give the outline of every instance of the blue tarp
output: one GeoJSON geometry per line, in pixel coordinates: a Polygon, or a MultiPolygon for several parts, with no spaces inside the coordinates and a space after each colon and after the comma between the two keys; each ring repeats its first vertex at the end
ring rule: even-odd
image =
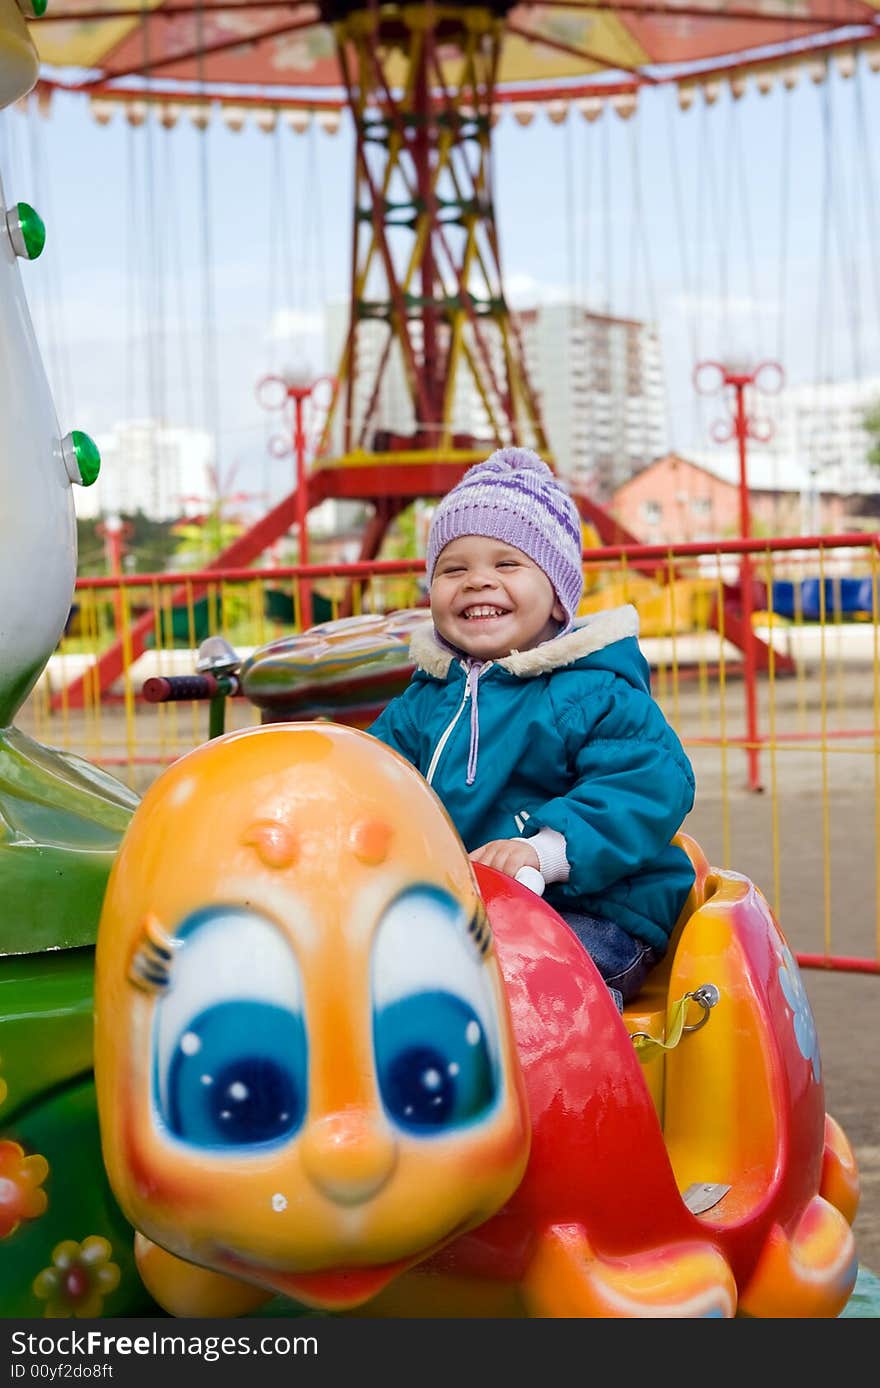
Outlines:
{"type": "Polygon", "coordinates": [[[780,580],[772,584],[772,609],[777,615],[792,620],[819,621],[823,615],[823,588],[824,592],[824,616],[827,621],[839,617],[871,618],[875,609],[873,589],[874,580],[870,576],[862,578],[805,578],[798,583],[780,580]]]}

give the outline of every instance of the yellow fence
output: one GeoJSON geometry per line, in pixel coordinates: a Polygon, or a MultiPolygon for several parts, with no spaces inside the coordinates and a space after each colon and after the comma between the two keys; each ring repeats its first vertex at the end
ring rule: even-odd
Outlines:
{"type": "MultiPolygon", "coordinates": [[[[636,606],[655,695],[681,736],[695,767],[698,799],[686,826],[714,862],[750,876],[768,897],[790,942],[800,954],[876,963],[880,958],[880,664],[878,657],[878,547],[880,536],[667,548],[592,551],[586,559],[582,615],[629,601],[636,606]]],[[[117,587],[104,580],[80,582],[67,631],[16,723],[39,740],[100,763],[141,792],[166,765],[208,736],[207,704],[148,704],[140,693],[148,677],[193,673],[201,640],[222,633],[242,658],[275,638],[299,630],[308,611],[314,622],[412,607],[425,602],[423,565],[400,563],[126,578],[117,587]]],[[[227,729],[260,722],[259,710],[240,698],[227,702],[227,729]]]]}

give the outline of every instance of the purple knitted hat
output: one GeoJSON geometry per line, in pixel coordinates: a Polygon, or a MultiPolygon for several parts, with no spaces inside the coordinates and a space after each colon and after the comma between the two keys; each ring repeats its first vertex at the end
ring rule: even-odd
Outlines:
{"type": "Polygon", "coordinates": [[[509,446],[494,452],[487,460],[470,468],[455,487],[441,500],[433,516],[427,543],[426,568],[429,585],[441,551],[455,538],[472,535],[490,537],[512,545],[530,557],[548,577],[570,624],[578,608],[583,588],[581,521],[574,502],[546,463],[533,450],[509,446]]]}

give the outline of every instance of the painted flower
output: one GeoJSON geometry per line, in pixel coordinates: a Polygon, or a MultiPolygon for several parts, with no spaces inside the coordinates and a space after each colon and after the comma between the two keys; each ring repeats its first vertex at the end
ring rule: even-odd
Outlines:
{"type": "Polygon", "coordinates": [[[779,973],[779,982],[786,999],[792,1010],[795,1039],[801,1053],[807,1061],[811,1063],[814,1081],[818,1083],[821,1071],[817,1032],[811,1008],[799,968],[790,950],[783,945],[779,973]]]}
{"type": "Polygon", "coordinates": [[[73,1240],[66,1240],[56,1246],[52,1254],[52,1266],[43,1269],[34,1280],[33,1291],[37,1297],[46,1301],[44,1316],[54,1318],[72,1317],[81,1318],[94,1318],[101,1314],[105,1296],[115,1290],[120,1280],[120,1270],[110,1259],[113,1247],[104,1237],[92,1235],[80,1243],[73,1240]]]}
{"type": "Polygon", "coordinates": [[[49,1166],[44,1156],[37,1154],[26,1156],[21,1146],[11,1140],[0,1140],[0,1239],[12,1234],[23,1220],[36,1218],[42,1215],[47,1208],[48,1200],[45,1192],[40,1188],[48,1175],[49,1166]]]}

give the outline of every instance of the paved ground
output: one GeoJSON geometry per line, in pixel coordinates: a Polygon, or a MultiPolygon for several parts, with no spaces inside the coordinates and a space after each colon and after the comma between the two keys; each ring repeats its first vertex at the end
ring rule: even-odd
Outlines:
{"type": "MultiPolygon", "coordinates": [[[[747,790],[745,753],[734,747],[725,752],[693,741],[717,735],[722,724],[728,739],[742,732],[742,687],[733,679],[727,689],[722,716],[717,685],[701,690],[696,682],[682,681],[674,701],[669,683],[655,678],[655,690],[688,744],[697,775],[697,802],[686,825],[715,865],[727,865],[753,878],[774,905],[791,947],[798,953],[822,953],[828,924],[832,954],[878,958],[878,864],[880,849],[877,810],[880,758],[875,739],[825,737],[826,753],[818,746],[782,742],[776,754],[762,753],[763,793],[747,790]]],[[[880,1275],[880,1051],[876,1035],[880,1012],[880,976],[805,970],[804,977],[818,1028],[828,1111],[841,1123],[855,1148],[861,1171],[862,1197],[855,1229],[861,1265],[880,1275]]],[[[814,668],[808,681],[777,681],[773,700],[776,733],[838,731],[877,727],[878,695],[873,667],[863,659],[845,668],[830,669],[824,683],[814,668]]],[[[771,725],[766,686],[762,692],[760,727],[766,732],[771,725]]],[[[253,722],[253,710],[238,704],[234,723],[253,722]]],[[[144,789],[154,773],[140,767],[137,788],[144,789]]],[[[193,735],[207,724],[207,713],[192,721],[193,735]]],[[[105,714],[105,737],[114,719],[121,726],[121,715],[105,714]]]]}

